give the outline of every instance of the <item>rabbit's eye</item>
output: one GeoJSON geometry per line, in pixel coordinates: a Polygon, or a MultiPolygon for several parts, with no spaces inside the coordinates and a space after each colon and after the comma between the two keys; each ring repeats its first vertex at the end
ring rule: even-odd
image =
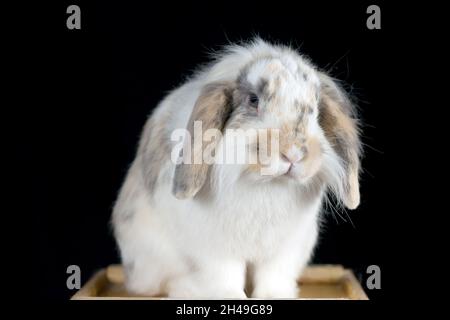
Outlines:
{"type": "Polygon", "coordinates": [[[252,94],[249,95],[249,103],[252,107],[256,108],[258,107],[259,99],[257,95],[252,93],[252,94]]]}

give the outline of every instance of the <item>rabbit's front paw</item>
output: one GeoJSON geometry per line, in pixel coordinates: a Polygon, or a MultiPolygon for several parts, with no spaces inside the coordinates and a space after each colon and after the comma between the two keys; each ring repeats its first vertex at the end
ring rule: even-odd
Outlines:
{"type": "Polygon", "coordinates": [[[240,281],[230,281],[230,279],[221,279],[219,276],[214,279],[216,281],[210,281],[211,277],[204,277],[198,274],[193,275],[187,275],[184,277],[172,280],[168,287],[168,296],[174,298],[198,298],[229,299],[245,299],[246,295],[240,281]]]}
{"type": "Polygon", "coordinates": [[[274,299],[278,298],[283,299],[291,299],[298,298],[299,294],[299,288],[295,282],[283,282],[281,281],[277,283],[265,282],[258,284],[253,291],[251,298],[268,299],[274,299]]]}
{"type": "Polygon", "coordinates": [[[209,287],[200,288],[202,287],[192,288],[187,288],[180,286],[175,286],[169,292],[168,296],[172,298],[186,298],[217,299],[246,299],[247,297],[244,290],[233,290],[217,287],[209,287]]]}

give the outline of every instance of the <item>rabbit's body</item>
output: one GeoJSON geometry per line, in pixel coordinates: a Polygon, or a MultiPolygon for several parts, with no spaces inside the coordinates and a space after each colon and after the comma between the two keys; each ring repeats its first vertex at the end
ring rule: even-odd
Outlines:
{"type": "Polygon", "coordinates": [[[137,293],[154,295],[163,294],[186,297],[244,297],[244,286],[245,276],[257,276],[257,271],[264,272],[264,268],[275,268],[272,279],[262,275],[259,291],[253,296],[266,297],[276,296],[283,297],[291,297],[295,295],[296,288],[292,286],[292,280],[296,278],[309,257],[317,236],[317,219],[320,203],[320,197],[309,203],[298,203],[294,190],[287,191],[285,186],[250,188],[244,185],[238,185],[216,203],[216,199],[201,201],[188,200],[182,201],[174,200],[170,192],[170,184],[168,179],[165,186],[155,190],[154,201],[145,193],[140,170],[135,163],[132,167],[125,186],[132,185],[126,195],[129,206],[127,210],[132,210],[134,214],[116,228],[117,237],[121,247],[123,262],[127,268],[129,289],[137,293]],[[282,278],[287,278],[290,287],[281,292],[274,291],[273,285],[281,286],[282,278]],[[245,271],[247,266],[251,267],[250,272],[245,271]],[[267,288],[264,287],[264,281],[268,281],[267,288]]]}
{"type": "MultiPolygon", "coordinates": [[[[319,214],[325,192],[330,183],[319,173],[322,167],[330,171],[336,163],[323,156],[324,165],[317,168],[317,173],[305,184],[299,184],[297,180],[281,175],[276,179],[256,181],[251,178],[242,177],[242,171],[231,165],[212,164],[203,175],[195,174],[195,186],[199,176],[204,180],[193,192],[186,184],[190,172],[185,173],[171,159],[171,152],[176,143],[171,141],[171,133],[176,129],[188,127],[206,84],[233,82],[242,74],[242,69],[254,60],[263,57],[274,57],[282,61],[290,67],[294,61],[303,63],[304,71],[314,87],[315,71],[293,51],[260,41],[248,48],[236,47],[216,63],[170,94],[162,101],[147,123],[142,136],[137,156],[130,169],[114,209],[113,222],[116,236],[125,268],[128,288],[132,292],[149,295],[168,295],[174,297],[207,297],[242,298],[248,295],[255,297],[279,297],[292,298],[297,296],[296,280],[310,257],[318,235],[319,214]],[[245,293],[246,280],[254,290],[245,293]]],[[[322,142],[322,150],[328,151],[330,158],[337,155],[318,128],[317,133],[322,142]]],[[[226,125],[233,126],[233,114],[226,125]]],[[[347,199],[350,208],[354,203],[347,199]]]]}

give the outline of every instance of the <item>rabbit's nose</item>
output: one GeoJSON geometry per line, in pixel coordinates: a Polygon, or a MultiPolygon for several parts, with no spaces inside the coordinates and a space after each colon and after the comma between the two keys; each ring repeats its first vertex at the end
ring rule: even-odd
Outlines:
{"type": "Polygon", "coordinates": [[[281,158],[284,160],[293,164],[299,162],[304,158],[306,151],[306,147],[304,147],[301,149],[293,146],[286,151],[281,153],[281,158]]]}

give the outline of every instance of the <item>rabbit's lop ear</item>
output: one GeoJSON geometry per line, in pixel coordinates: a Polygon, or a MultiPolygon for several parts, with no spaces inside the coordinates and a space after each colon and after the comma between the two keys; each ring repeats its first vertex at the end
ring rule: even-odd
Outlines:
{"type": "Polygon", "coordinates": [[[358,122],[355,107],[351,102],[344,90],[334,81],[327,75],[320,73],[319,77],[321,81],[321,93],[319,107],[319,122],[328,140],[336,153],[340,158],[344,171],[344,175],[341,180],[338,190],[339,195],[345,206],[349,209],[354,209],[360,204],[359,179],[361,145],[359,137],[358,122]]]}
{"type": "MultiPolygon", "coordinates": [[[[232,106],[232,90],[233,86],[231,82],[215,82],[206,85],[202,90],[195,104],[187,126],[190,136],[185,138],[183,150],[183,162],[176,165],[175,170],[172,188],[172,192],[175,197],[179,199],[193,198],[205,183],[207,177],[209,166],[203,159],[203,152],[206,147],[211,148],[211,145],[205,142],[193,141],[199,137],[194,137],[194,124],[200,120],[202,127],[202,133],[209,129],[213,129],[222,130],[229,116],[232,106]],[[190,161],[186,163],[186,144],[190,144],[190,161]],[[200,164],[196,160],[200,158],[200,164]]],[[[209,143],[216,143],[219,141],[213,141],[209,143]]]]}

